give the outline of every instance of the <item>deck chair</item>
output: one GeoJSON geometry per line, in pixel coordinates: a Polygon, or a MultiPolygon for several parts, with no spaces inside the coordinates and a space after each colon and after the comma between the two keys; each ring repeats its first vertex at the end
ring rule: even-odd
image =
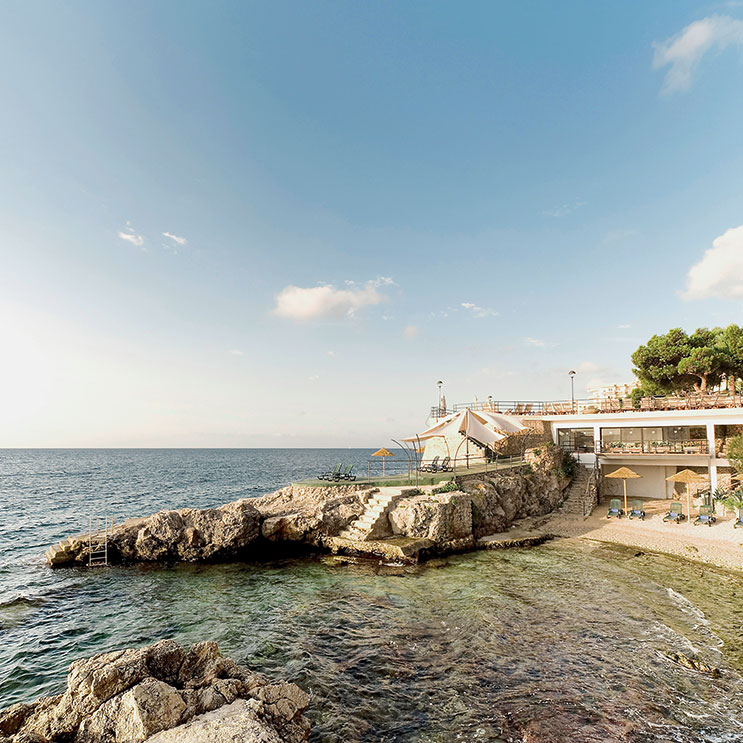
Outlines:
{"type": "Polygon", "coordinates": [[[681,502],[672,502],[668,513],[663,517],[663,521],[666,522],[680,523],[682,521],[686,520],[686,516],[683,513],[683,507],[681,502]]]}
{"type": "Polygon", "coordinates": [[[620,518],[624,515],[624,511],[621,507],[621,499],[611,499],[609,509],[607,514],[607,518],[615,517],[620,518]]]}
{"type": "Polygon", "coordinates": [[[334,470],[325,472],[318,475],[318,479],[323,480],[334,480],[340,473],[342,469],[342,463],[338,463],[334,470]]]}
{"type": "Polygon", "coordinates": [[[641,520],[645,520],[645,512],[642,507],[644,503],[640,500],[632,500],[632,507],[628,515],[628,519],[638,518],[641,520]]]}
{"type": "Polygon", "coordinates": [[[422,464],[418,471],[431,472],[436,472],[438,468],[438,462],[441,457],[437,455],[433,459],[429,464],[423,465],[422,464]]]}
{"type": "Polygon", "coordinates": [[[354,469],[354,465],[350,463],[344,471],[339,473],[336,477],[336,481],[343,480],[356,481],[356,476],[351,474],[353,469],[354,469]]]}
{"type": "Polygon", "coordinates": [[[451,460],[451,456],[448,456],[443,459],[441,464],[438,467],[438,471],[447,472],[453,469],[450,464],[451,460]]]}
{"type": "Polygon", "coordinates": [[[701,524],[707,524],[705,525],[710,526],[716,521],[716,517],[712,514],[712,510],[710,506],[703,505],[699,507],[699,513],[693,523],[694,526],[701,524]]]}

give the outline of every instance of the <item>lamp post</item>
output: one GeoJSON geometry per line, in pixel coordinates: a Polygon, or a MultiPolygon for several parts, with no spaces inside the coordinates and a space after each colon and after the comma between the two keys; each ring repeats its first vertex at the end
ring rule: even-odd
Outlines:
{"type": "Polygon", "coordinates": [[[576,373],[573,369],[568,372],[571,382],[571,408],[572,412],[575,412],[575,406],[574,383],[574,378],[576,373]]]}
{"type": "Polygon", "coordinates": [[[439,419],[441,416],[441,392],[443,383],[442,379],[437,382],[438,390],[438,405],[437,409],[439,419]]]}

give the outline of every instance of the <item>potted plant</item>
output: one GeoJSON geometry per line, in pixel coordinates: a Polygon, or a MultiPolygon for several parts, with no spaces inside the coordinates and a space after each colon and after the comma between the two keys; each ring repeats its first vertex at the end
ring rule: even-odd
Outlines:
{"type": "Polygon", "coordinates": [[[734,528],[743,528],[743,488],[739,487],[721,500],[728,508],[737,512],[737,519],[734,524],[734,528]]]}

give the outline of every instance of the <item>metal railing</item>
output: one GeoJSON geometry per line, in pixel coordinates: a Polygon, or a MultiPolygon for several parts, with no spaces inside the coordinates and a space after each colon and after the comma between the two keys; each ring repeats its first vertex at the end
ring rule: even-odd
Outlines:
{"type": "Polygon", "coordinates": [[[497,401],[492,399],[455,404],[451,407],[443,408],[436,406],[431,407],[430,417],[438,418],[467,409],[521,416],[536,415],[558,415],[683,410],[709,409],[743,407],[743,396],[723,393],[694,393],[685,395],[647,397],[642,398],[638,407],[634,407],[630,398],[598,400],[590,398],[551,401],[537,400],[525,400],[497,401]]]}

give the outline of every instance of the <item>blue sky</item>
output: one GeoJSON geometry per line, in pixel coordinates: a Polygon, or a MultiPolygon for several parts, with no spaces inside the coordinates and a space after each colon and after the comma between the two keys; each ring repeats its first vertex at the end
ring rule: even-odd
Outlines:
{"type": "Polygon", "coordinates": [[[441,378],[447,399],[558,399],[569,395],[568,369],[575,368],[578,395],[590,384],[631,380],[630,352],[656,331],[740,322],[743,293],[743,3],[683,2],[379,2],[10,2],[0,7],[0,291],[3,409],[0,446],[378,446],[421,429],[441,378]]]}

